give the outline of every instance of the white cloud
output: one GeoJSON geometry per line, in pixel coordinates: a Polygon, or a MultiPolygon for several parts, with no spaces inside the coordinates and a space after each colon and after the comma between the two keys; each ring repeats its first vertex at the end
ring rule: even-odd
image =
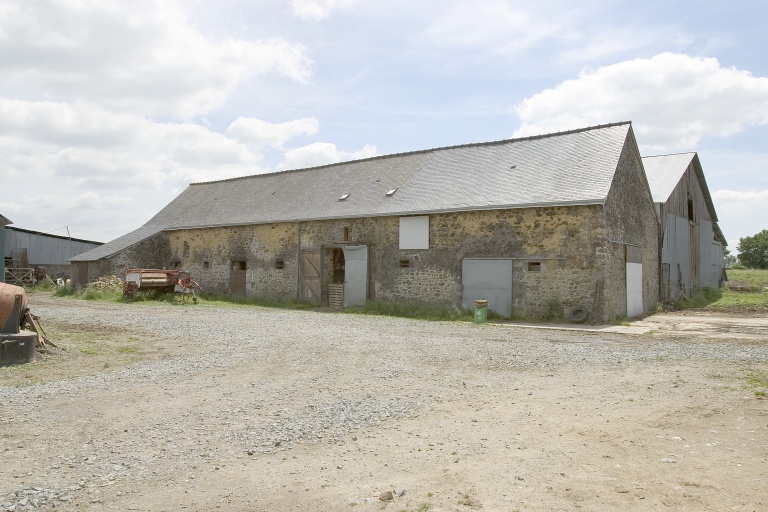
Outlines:
{"type": "Polygon", "coordinates": [[[716,206],[719,222],[728,241],[729,249],[735,253],[740,238],[753,235],[768,228],[768,190],[751,190],[741,191],[726,189],[721,189],[712,193],[713,201],[716,206]]]}
{"type": "Polygon", "coordinates": [[[356,4],[358,0],[291,0],[293,14],[299,18],[306,21],[319,21],[327,17],[335,10],[348,8],[356,4]]]}
{"type": "Polygon", "coordinates": [[[659,151],[694,148],[703,137],[732,135],[751,125],[768,123],[768,78],[753,76],[747,71],[721,67],[717,59],[696,57],[679,54],[663,53],[648,59],[637,59],[582,72],[577,79],[568,80],[522,101],[514,108],[523,123],[514,136],[533,135],[618,121],[632,120],[639,142],[644,149],[659,151]]]}
{"type": "MultiPolygon", "coordinates": [[[[737,204],[749,209],[755,206],[762,206],[768,209],[768,190],[756,191],[738,191],[724,189],[716,191],[712,196],[714,200],[724,204],[737,204]]],[[[768,223],[768,214],[763,219],[768,223]]]]}
{"type": "Polygon", "coordinates": [[[22,172],[35,171],[43,175],[74,178],[79,184],[93,186],[108,181],[113,187],[131,180],[137,183],[146,180],[141,186],[160,187],[168,178],[187,179],[214,179],[244,174],[260,161],[260,156],[235,140],[196,124],[184,123],[157,123],[138,115],[119,112],[110,112],[93,105],[79,102],[72,104],[48,102],[32,102],[0,99],[0,156],[14,157],[3,161],[4,171],[17,175],[22,172]]]}
{"type": "Polygon", "coordinates": [[[319,121],[313,117],[299,119],[282,123],[271,123],[259,119],[238,117],[227,129],[227,135],[243,143],[259,148],[267,147],[280,148],[290,139],[298,135],[316,135],[319,129],[319,121]]]}
{"type": "Polygon", "coordinates": [[[299,82],[307,81],[312,66],[303,46],[278,39],[248,41],[232,39],[217,41],[206,37],[190,25],[181,4],[175,0],[139,0],[135,2],[102,2],[91,0],[71,0],[66,2],[48,1],[5,4],[0,10],[0,65],[6,89],[22,83],[25,88],[33,87],[48,98],[67,101],[82,99],[110,107],[151,115],[169,115],[187,119],[208,112],[222,103],[230,92],[250,79],[269,73],[277,73],[299,82]]]}
{"type": "Polygon", "coordinates": [[[437,11],[435,20],[424,33],[432,42],[439,45],[482,48],[482,52],[489,51],[498,54],[508,54],[520,52],[554,36],[563,37],[569,30],[566,23],[557,20],[558,16],[552,14],[538,18],[531,10],[532,6],[512,5],[508,2],[495,0],[480,0],[473,2],[448,5],[437,11]]]}
{"type": "Polygon", "coordinates": [[[347,152],[339,151],[335,144],[329,143],[317,142],[312,144],[285,152],[285,168],[290,169],[297,169],[317,166],[345,161],[361,159],[377,156],[376,146],[366,145],[360,150],[355,152],[347,152]]]}

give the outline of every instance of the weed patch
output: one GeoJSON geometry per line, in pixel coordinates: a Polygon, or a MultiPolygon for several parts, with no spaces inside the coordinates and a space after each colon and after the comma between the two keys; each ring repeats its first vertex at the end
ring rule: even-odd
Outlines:
{"type": "Polygon", "coordinates": [[[768,270],[742,270],[732,269],[728,271],[729,280],[723,289],[712,289],[706,288],[697,292],[689,299],[676,302],[675,307],[679,309],[703,309],[709,311],[718,311],[734,313],[753,312],[759,313],[768,311],[768,270]]]}
{"type": "Polygon", "coordinates": [[[752,370],[747,373],[747,387],[753,389],[755,396],[762,397],[768,396],[768,371],[752,370]]]}

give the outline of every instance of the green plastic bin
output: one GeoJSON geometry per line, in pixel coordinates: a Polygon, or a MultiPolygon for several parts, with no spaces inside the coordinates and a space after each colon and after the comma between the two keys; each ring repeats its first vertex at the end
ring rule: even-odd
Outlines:
{"type": "Polygon", "coordinates": [[[487,318],[487,312],[488,300],[475,300],[475,309],[474,322],[477,324],[482,324],[486,322],[487,318]]]}

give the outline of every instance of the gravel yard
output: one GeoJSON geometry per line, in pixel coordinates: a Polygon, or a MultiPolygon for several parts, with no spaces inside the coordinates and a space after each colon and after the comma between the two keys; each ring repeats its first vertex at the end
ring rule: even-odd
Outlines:
{"type": "Polygon", "coordinates": [[[509,325],[431,322],[306,311],[290,311],[252,307],[90,302],[32,294],[30,306],[53,331],[78,333],[85,344],[56,339],[66,350],[48,355],[29,366],[0,369],[0,511],[42,510],[231,511],[355,511],[716,510],[768,510],[768,401],[747,384],[750,372],[768,372],[768,323],[765,318],[727,319],[711,331],[679,328],[683,316],[643,334],[527,328],[509,325]]]}

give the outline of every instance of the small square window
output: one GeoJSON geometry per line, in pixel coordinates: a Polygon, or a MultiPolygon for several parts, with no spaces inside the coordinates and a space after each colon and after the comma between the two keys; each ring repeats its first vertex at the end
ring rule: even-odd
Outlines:
{"type": "Polygon", "coordinates": [[[281,258],[279,258],[275,260],[275,268],[278,269],[283,269],[284,267],[284,260],[281,258]]]}
{"type": "Polygon", "coordinates": [[[206,270],[210,269],[210,262],[208,261],[204,261],[203,264],[203,269],[206,270]]]}
{"type": "Polygon", "coordinates": [[[541,272],[542,268],[541,262],[528,262],[528,271],[531,272],[541,272]]]}
{"type": "Polygon", "coordinates": [[[400,259],[399,262],[399,267],[402,268],[410,268],[411,264],[411,261],[408,259],[400,259]]]}

